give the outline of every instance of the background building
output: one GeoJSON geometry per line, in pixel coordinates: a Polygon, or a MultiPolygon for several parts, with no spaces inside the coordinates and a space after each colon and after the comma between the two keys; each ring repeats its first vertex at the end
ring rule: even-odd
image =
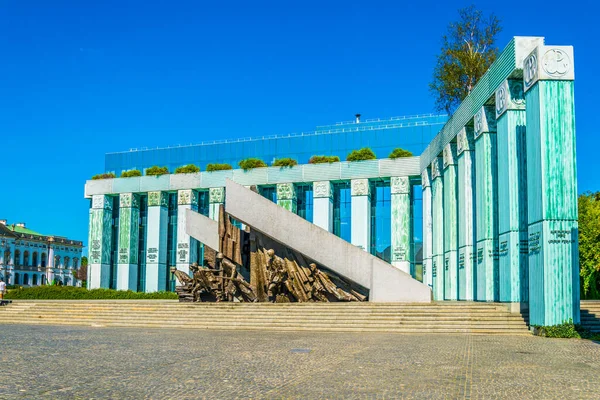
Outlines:
{"type": "Polygon", "coordinates": [[[4,279],[7,284],[26,286],[38,286],[55,280],[63,285],[76,286],[82,283],[75,278],[75,272],[80,266],[83,243],[79,241],[75,241],[63,237],[48,235],[43,235],[27,228],[25,223],[8,224],[6,220],[0,220],[0,277],[4,279]]]}

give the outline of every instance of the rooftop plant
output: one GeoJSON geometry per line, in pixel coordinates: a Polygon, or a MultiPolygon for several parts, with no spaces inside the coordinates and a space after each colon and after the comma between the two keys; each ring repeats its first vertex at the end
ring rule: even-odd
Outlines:
{"type": "Polygon", "coordinates": [[[176,167],[175,174],[177,174],[196,173],[200,171],[199,167],[193,164],[189,164],[187,165],[181,166],[177,168],[176,167]]]}
{"type": "Polygon", "coordinates": [[[112,173],[105,173],[99,174],[92,176],[92,180],[111,179],[116,177],[116,175],[115,174],[111,172],[112,173]]]}
{"type": "Polygon", "coordinates": [[[210,172],[222,170],[229,170],[233,169],[231,165],[227,163],[214,163],[212,164],[208,164],[205,171],[210,172]]]}
{"type": "Polygon", "coordinates": [[[291,158],[279,158],[281,159],[276,159],[272,164],[272,166],[279,167],[292,167],[298,164],[296,160],[291,158]]]}
{"type": "Polygon", "coordinates": [[[341,159],[337,156],[327,156],[321,155],[319,156],[312,156],[309,160],[309,164],[332,163],[341,161],[339,160],[341,159]]]}
{"type": "Polygon", "coordinates": [[[413,156],[412,152],[409,151],[401,148],[396,148],[390,153],[389,158],[393,159],[397,158],[406,157],[411,157],[413,156]]]}
{"type": "Polygon", "coordinates": [[[360,161],[377,159],[375,154],[370,148],[366,147],[358,150],[354,150],[349,154],[348,155],[346,160],[351,162],[356,161],[360,161]]]}
{"type": "Polygon", "coordinates": [[[135,169],[133,170],[127,171],[123,171],[121,174],[121,178],[136,177],[142,176],[142,172],[136,169],[135,169]]]}
{"type": "Polygon", "coordinates": [[[148,176],[158,176],[162,175],[169,174],[169,171],[167,167],[165,167],[153,166],[147,169],[146,168],[145,174],[148,176]]]}
{"type": "Polygon", "coordinates": [[[249,170],[251,169],[258,168],[267,167],[266,163],[260,159],[256,158],[249,158],[242,160],[238,163],[239,167],[245,170],[249,170]]]}

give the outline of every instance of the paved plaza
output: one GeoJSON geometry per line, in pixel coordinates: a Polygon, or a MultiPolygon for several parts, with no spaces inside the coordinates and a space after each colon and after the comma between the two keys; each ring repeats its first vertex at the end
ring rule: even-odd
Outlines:
{"type": "Polygon", "coordinates": [[[455,398],[561,399],[600,398],[600,344],[590,341],[517,336],[359,334],[249,332],[148,329],[0,325],[0,399],[61,398],[77,399],[120,398],[190,399],[203,398],[227,399],[238,398],[455,398]]]}

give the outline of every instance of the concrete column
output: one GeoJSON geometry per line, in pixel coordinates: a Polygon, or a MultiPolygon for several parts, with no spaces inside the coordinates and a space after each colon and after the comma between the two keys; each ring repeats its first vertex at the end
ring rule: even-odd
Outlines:
{"type": "Polygon", "coordinates": [[[421,174],[421,178],[423,202],[422,210],[423,208],[423,282],[431,288],[433,287],[432,276],[432,204],[431,181],[431,173],[429,168],[426,168],[421,174]]]}
{"type": "Polygon", "coordinates": [[[14,258],[16,247],[14,243],[14,242],[10,244],[10,252],[9,265],[14,266],[15,264],[15,260],[14,258]]]}
{"type": "Polygon", "coordinates": [[[526,114],[522,80],[505,80],[496,93],[496,108],[498,151],[498,200],[500,206],[498,210],[499,224],[499,269],[500,285],[499,289],[500,301],[505,302],[524,303],[528,302],[528,261],[527,238],[528,232],[527,209],[526,137],[526,114]]]}
{"type": "Polygon", "coordinates": [[[411,274],[411,239],[411,187],[409,177],[391,177],[390,181],[391,201],[391,261],[392,265],[396,266],[406,273],[411,274]]]}
{"type": "Polygon", "coordinates": [[[296,191],[295,187],[293,183],[283,183],[276,185],[277,195],[277,204],[281,206],[287,210],[295,214],[297,213],[297,202],[296,191]]]}
{"type": "Polygon", "coordinates": [[[220,204],[224,204],[225,200],[225,187],[218,187],[216,188],[209,188],[209,218],[214,219],[212,220],[218,221],[220,204]]]}
{"type": "MultiPolygon", "coordinates": [[[[58,268],[55,264],[55,253],[54,246],[51,242],[48,249],[48,259],[46,271],[46,275],[49,283],[52,283],[55,277],[55,268],[58,268]]],[[[54,242],[52,238],[47,239],[52,242],[54,242]]]]}
{"type": "Polygon", "coordinates": [[[444,299],[449,300],[458,300],[458,197],[457,174],[457,161],[456,144],[450,143],[445,146],[443,153],[443,182],[444,232],[444,299]]]}
{"type": "Polygon", "coordinates": [[[475,299],[475,252],[476,236],[474,207],[475,203],[475,183],[474,140],[473,129],[466,127],[462,129],[457,138],[458,174],[458,227],[458,264],[459,286],[459,300],[464,300],[471,301],[475,299]]]}
{"type": "MultiPolygon", "coordinates": [[[[110,281],[112,230],[112,198],[105,195],[94,195],[92,198],[92,206],[90,210],[89,235],[88,276],[88,289],[110,288],[110,281]]],[[[49,264],[50,257],[49,255],[47,262],[49,264]]]]}
{"type": "Polygon", "coordinates": [[[436,157],[431,164],[431,172],[432,182],[431,186],[432,196],[432,276],[433,294],[435,300],[444,300],[444,241],[444,219],[443,196],[443,180],[442,176],[443,162],[441,157],[436,157]]]}
{"type": "Polygon", "coordinates": [[[146,271],[145,292],[154,292],[162,290],[166,287],[167,271],[167,243],[168,221],[168,192],[153,191],[148,193],[148,201],[146,247],[146,271]]]}
{"type": "Polygon", "coordinates": [[[483,106],[474,117],[475,133],[476,173],[476,209],[477,261],[476,272],[477,276],[476,299],[480,301],[499,301],[498,232],[497,147],[495,111],[493,107],[483,106]]]}
{"type": "Polygon", "coordinates": [[[355,179],[351,181],[351,243],[356,246],[368,252],[370,251],[371,229],[371,212],[370,185],[368,179],[355,179]]]}
{"type": "Polygon", "coordinates": [[[188,235],[186,231],[186,224],[187,220],[186,215],[186,210],[190,209],[194,211],[198,211],[198,195],[197,191],[190,189],[178,190],[178,207],[177,240],[177,261],[176,265],[178,270],[182,271],[189,275],[189,266],[191,263],[198,262],[198,245],[197,240],[188,235]]]}
{"type": "Polygon", "coordinates": [[[121,193],[120,198],[119,221],[118,256],[117,273],[117,289],[137,291],[138,274],[139,232],[139,199],[138,195],[131,193],[121,193]]]}
{"type": "Polygon", "coordinates": [[[577,324],[580,320],[580,309],[578,243],[576,162],[575,158],[574,73],[573,48],[569,46],[538,46],[524,61],[524,82],[527,130],[526,138],[527,156],[527,178],[529,274],[529,316],[531,325],[551,325],[560,324],[571,319],[577,324]]]}
{"type": "Polygon", "coordinates": [[[327,181],[319,181],[313,183],[313,223],[329,232],[333,232],[333,190],[331,182],[327,181]]]}

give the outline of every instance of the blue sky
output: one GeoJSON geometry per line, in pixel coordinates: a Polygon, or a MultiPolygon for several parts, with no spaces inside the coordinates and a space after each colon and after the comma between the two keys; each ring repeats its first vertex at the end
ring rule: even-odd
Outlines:
{"type": "MultiPolygon", "coordinates": [[[[428,86],[442,35],[449,21],[457,18],[456,10],[473,1],[366,2],[344,1],[263,2],[145,1],[7,1],[0,1],[0,147],[2,155],[0,202],[0,217],[13,222],[25,221],[34,230],[87,241],[88,201],[82,197],[85,180],[104,169],[104,153],[137,147],[195,143],[204,140],[313,130],[315,126],[350,119],[357,111],[367,118],[429,113],[434,109],[428,86]]],[[[594,1],[545,1],[543,7],[515,1],[474,2],[482,10],[498,14],[504,28],[498,39],[502,49],[514,35],[545,36],[548,44],[575,46],[579,191],[600,190],[597,155],[597,99],[600,89],[597,21],[592,10],[599,10],[594,1]]]]}

